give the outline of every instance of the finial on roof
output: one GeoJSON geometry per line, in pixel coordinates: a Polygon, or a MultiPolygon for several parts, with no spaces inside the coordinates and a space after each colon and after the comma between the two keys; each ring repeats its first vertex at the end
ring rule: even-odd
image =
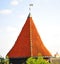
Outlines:
{"type": "Polygon", "coordinates": [[[33,5],[34,4],[29,4],[29,10],[31,13],[31,8],[33,5]]]}
{"type": "Polygon", "coordinates": [[[31,8],[33,5],[34,4],[29,4],[29,13],[28,17],[31,17],[31,8]]]}
{"type": "Polygon", "coordinates": [[[30,12],[28,16],[28,17],[32,17],[30,12]]]}

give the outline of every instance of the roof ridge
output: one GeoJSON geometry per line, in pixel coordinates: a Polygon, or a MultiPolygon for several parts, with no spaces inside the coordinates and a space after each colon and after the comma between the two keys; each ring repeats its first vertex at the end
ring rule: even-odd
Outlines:
{"type": "MultiPolygon", "coordinates": [[[[30,22],[30,45],[31,51],[30,49],[31,53],[31,56],[33,56],[32,49],[32,29],[31,25],[32,27],[31,23],[31,19],[30,22]]],[[[30,15],[30,14],[29,13],[29,15],[30,15]]]]}

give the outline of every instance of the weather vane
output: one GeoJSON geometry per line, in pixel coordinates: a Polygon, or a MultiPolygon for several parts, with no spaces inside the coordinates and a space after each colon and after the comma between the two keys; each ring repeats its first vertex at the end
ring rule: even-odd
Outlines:
{"type": "Polygon", "coordinates": [[[29,4],[29,10],[31,13],[31,8],[33,5],[34,4],[29,4]]]}

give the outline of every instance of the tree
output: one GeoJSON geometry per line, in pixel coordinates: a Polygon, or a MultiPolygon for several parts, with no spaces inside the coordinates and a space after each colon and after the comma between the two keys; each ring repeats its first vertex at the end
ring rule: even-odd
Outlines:
{"type": "Polygon", "coordinates": [[[4,62],[5,60],[4,64],[9,64],[9,57],[7,55],[5,59],[4,62]]]}
{"type": "Polygon", "coordinates": [[[36,58],[31,57],[27,59],[26,63],[29,64],[51,64],[49,62],[44,59],[42,58],[44,57],[40,57],[36,58]]]}

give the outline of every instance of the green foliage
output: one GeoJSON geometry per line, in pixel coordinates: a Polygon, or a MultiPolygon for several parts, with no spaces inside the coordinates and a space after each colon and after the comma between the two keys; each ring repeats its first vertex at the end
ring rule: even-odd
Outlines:
{"type": "Polygon", "coordinates": [[[50,63],[41,57],[36,58],[38,59],[31,57],[27,59],[26,63],[29,64],[50,64],[50,63]]]}
{"type": "Polygon", "coordinates": [[[4,60],[4,64],[9,64],[9,57],[7,55],[6,58],[4,60]]]}
{"type": "Polygon", "coordinates": [[[9,64],[9,57],[7,56],[6,55],[5,64],[9,64]]]}

